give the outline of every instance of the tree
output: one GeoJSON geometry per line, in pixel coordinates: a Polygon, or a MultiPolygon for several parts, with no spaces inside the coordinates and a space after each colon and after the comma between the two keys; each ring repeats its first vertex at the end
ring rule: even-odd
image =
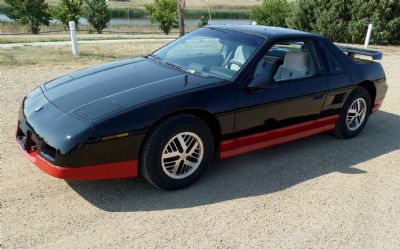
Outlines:
{"type": "Polygon", "coordinates": [[[103,29],[107,27],[109,22],[111,18],[111,15],[107,5],[106,0],[85,0],[85,6],[84,11],[89,23],[91,24],[98,34],[101,34],[103,29]]]}
{"type": "Polygon", "coordinates": [[[292,3],[286,0],[264,0],[260,6],[253,7],[250,14],[250,18],[255,20],[258,24],[262,25],[266,25],[282,27],[286,27],[286,19],[291,10],[292,3]]]}
{"type": "Polygon", "coordinates": [[[79,18],[81,14],[81,10],[83,2],[83,0],[60,0],[60,3],[54,8],[53,13],[52,12],[54,18],[58,20],[67,28],[69,27],[69,21],[73,21],[76,23],[76,27],[78,28],[79,20],[79,18]]]}
{"type": "Polygon", "coordinates": [[[198,27],[202,27],[208,25],[208,23],[209,21],[207,16],[201,16],[198,23],[198,27]]]}
{"type": "Polygon", "coordinates": [[[178,17],[179,21],[179,35],[180,37],[184,36],[185,32],[184,15],[185,4],[185,0],[177,0],[178,17]]]}
{"type": "Polygon", "coordinates": [[[158,23],[159,27],[164,33],[168,35],[172,29],[178,27],[178,21],[177,4],[176,0],[155,0],[155,3],[151,5],[147,4],[145,7],[147,15],[149,15],[151,24],[158,23]]]}
{"type": "Polygon", "coordinates": [[[350,0],[322,0],[318,13],[314,26],[314,30],[318,33],[326,36],[335,41],[350,42],[350,35],[347,29],[349,23],[352,19],[351,7],[352,1],[350,0]]]}
{"type": "Polygon", "coordinates": [[[29,24],[30,26],[30,31],[33,35],[39,33],[41,24],[48,26],[51,16],[49,12],[49,8],[47,3],[45,3],[45,0],[4,0],[6,4],[11,5],[11,10],[8,17],[17,21],[24,25],[29,24]]]}
{"type": "Polygon", "coordinates": [[[318,2],[314,0],[298,0],[293,4],[293,8],[291,12],[287,17],[286,22],[287,26],[291,28],[309,32],[312,32],[319,12],[318,6],[319,6],[318,2]]]}
{"type": "Polygon", "coordinates": [[[373,29],[371,38],[371,42],[388,43],[400,43],[400,1],[386,0],[379,0],[369,1],[355,0],[352,4],[352,9],[353,19],[349,24],[348,30],[351,35],[351,42],[363,42],[369,22],[373,24],[373,29]]]}

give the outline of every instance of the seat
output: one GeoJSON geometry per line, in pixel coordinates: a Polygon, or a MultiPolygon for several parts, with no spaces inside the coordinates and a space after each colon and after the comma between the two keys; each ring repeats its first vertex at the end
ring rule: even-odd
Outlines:
{"type": "Polygon", "coordinates": [[[313,65],[311,65],[310,55],[308,51],[293,50],[287,52],[284,59],[284,63],[279,67],[274,77],[274,79],[278,81],[280,80],[284,80],[300,78],[312,75],[314,72],[313,65]]]}
{"type": "MultiPolygon", "coordinates": [[[[231,61],[229,62],[234,61],[241,63],[242,65],[249,59],[253,52],[254,52],[255,48],[251,46],[241,45],[239,45],[236,49],[234,56],[231,61]]],[[[228,63],[226,67],[229,69],[236,71],[238,71],[241,67],[238,65],[230,63],[228,63]]]]}

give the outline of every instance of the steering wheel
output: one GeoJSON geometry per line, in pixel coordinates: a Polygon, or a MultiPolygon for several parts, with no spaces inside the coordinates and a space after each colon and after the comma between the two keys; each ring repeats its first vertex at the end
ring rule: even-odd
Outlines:
{"type": "Polygon", "coordinates": [[[227,68],[230,69],[231,65],[237,65],[239,68],[243,66],[243,63],[240,62],[236,60],[233,59],[229,61],[227,65],[227,68]]]}

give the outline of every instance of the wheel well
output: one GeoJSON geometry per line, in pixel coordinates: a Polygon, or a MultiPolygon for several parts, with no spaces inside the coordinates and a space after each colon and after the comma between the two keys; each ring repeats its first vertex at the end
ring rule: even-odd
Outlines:
{"type": "MultiPolygon", "coordinates": [[[[186,110],[182,110],[167,114],[168,115],[164,116],[158,120],[152,125],[151,129],[152,129],[160,123],[169,118],[176,115],[181,114],[190,114],[199,118],[209,127],[213,135],[214,141],[214,153],[218,152],[220,138],[221,134],[221,128],[219,123],[216,117],[212,114],[211,113],[204,110],[198,109],[184,109],[186,110]]],[[[141,146],[140,155],[143,147],[144,142],[143,142],[141,146]]],[[[143,141],[147,140],[147,134],[146,136],[143,141]]]]}
{"type": "Polygon", "coordinates": [[[369,92],[371,99],[371,104],[373,105],[375,101],[376,95],[376,89],[374,84],[372,83],[374,82],[368,81],[364,81],[358,84],[358,86],[360,86],[364,88],[369,92]]]}

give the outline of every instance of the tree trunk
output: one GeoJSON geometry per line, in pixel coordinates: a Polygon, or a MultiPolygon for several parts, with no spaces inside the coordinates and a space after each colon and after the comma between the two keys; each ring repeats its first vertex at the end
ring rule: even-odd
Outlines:
{"type": "Polygon", "coordinates": [[[184,16],[185,0],[177,0],[178,9],[179,23],[179,36],[182,37],[185,33],[184,16]]]}

